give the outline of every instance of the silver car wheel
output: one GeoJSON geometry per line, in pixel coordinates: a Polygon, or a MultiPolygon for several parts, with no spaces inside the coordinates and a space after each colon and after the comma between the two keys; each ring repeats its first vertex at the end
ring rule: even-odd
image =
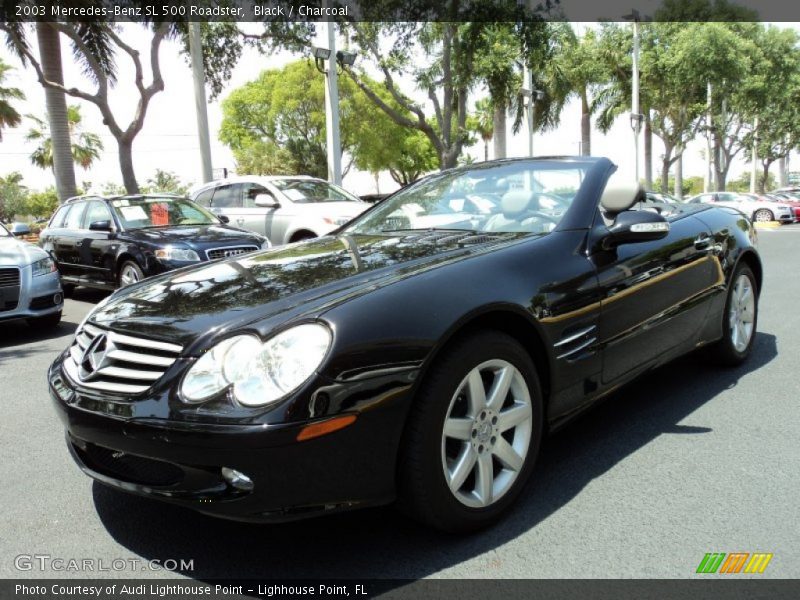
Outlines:
{"type": "Polygon", "coordinates": [[[461,382],[452,398],[445,418],[441,444],[441,461],[446,481],[453,495],[463,504],[472,508],[484,508],[493,504],[509,491],[524,466],[530,443],[532,428],[532,407],[529,389],[524,378],[518,369],[505,360],[491,360],[474,367],[461,382]]]}
{"type": "Polygon", "coordinates": [[[734,284],[729,309],[729,327],[732,344],[737,352],[743,352],[749,344],[753,334],[756,302],[752,284],[748,276],[740,273],[734,284]]]}
{"type": "Polygon", "coordinates": [[[760,222],[768,222],[774,220],[774,217],[771,211],[764,209],[759,209],[755,214],[755,221],[760,222]]]}
{"type": "Polygon", "coordinates": [[[136,267],[130,264],[126,264],[122,269],[120,276],[120,282],[123,287],[140,281],[140,276],[139,272],[136,267]]]}

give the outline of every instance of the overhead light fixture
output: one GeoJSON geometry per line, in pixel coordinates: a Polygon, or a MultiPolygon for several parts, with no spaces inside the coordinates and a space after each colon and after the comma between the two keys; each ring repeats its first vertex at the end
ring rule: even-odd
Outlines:
{"type": "Polygon", "coordinates": [[[331,51],[329,48],[321,47],[312,47],[313,55],[315,59],[327,60],[330,57],[331,51]]]}
{"type": "Polygon", "coordinates": [[[337,61],[340,66],[353,66],[357,57],[356,53],[348,51],[337,51],[336,55],[337,61]]]}

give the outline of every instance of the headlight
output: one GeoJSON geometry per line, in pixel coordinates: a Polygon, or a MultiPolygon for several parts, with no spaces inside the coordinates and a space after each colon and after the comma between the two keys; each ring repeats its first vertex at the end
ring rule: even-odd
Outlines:
{"type": "Polygon", "coordinates": [[[51,257],[47,257],[32,263],[33,277],[41,276],[56,272],[57,269],[55,263],[51,257]]]}
{"type": "Polygon", "coordinates": [[[168,246],[163,248],[155,250],[155,257],[159,260],[194,262],[198,262],[201,260],[195,250],[179,248],[168,246]]]}
{"type": "Polygon", "coordinates": [[[266,239],[261,245],[261,249],[268,249],[272,247],[272,245],[269,239],[266,239]]]}
{"type": "Polygon", "coordinates": [[[186,374],[181,387],[181,395],[185,402],[195,403],[204,401],[230,388],[233,396],[240,404],[247,406],[262,406],[283,398],[298,388],[310,378],[323,361],[331,345],[332,337],[328,328],[315,322],[296,326],[281,333],[264,342],[252,335],[237,336],[224,340],[205,353],[186,374]]]}

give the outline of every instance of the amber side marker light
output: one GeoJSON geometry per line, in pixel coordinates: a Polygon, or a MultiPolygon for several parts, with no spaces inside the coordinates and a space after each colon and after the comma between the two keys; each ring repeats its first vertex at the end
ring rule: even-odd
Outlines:
{"type": "Polygon", "coordinates": [[[330,419],[309,425],[303,428],[297,435],[297,441],[303,441],[325,435],[344,428],[352,424],[357,419],[356,415],[351,414],[330,419]]]}

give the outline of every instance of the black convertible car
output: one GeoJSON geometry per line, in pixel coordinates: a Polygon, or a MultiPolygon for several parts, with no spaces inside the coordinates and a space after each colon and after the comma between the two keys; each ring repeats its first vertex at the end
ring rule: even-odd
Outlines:
{"type": "Polygon", "coordinates": [[[465,532],[498,519],[519,494],[534,465],[543,436],[634,377],[703,345],[717,362],[736,365],[748,357],[754,338],[762,271],[752,224],[737,210],[685,204],[667,217],[648,209],[639,186],[614,183],[615,166],[605,158],[507,159],[438,173],[403,190],[328,236],[158,276],[117,291],[87,316],[70,347],[53,363],[48,376],[53,401],[67,428],[69,450],[87,475],[116,488],[234,519],[261,521],[287,519],[395,501],[415,517],[442,529],[465,532]]]}

